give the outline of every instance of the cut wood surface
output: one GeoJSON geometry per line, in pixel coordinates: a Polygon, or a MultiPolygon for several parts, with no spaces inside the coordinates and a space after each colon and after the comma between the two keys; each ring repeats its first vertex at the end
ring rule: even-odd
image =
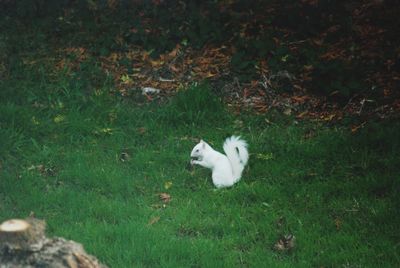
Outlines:
{"type": "Polygon", "coordinates": [[[13,219],[3,222],[0,226],[0,268],[12,267],[15,268],[43,267],[78,268],[103,268],[107,266],[102,264],[94,257],[86,253],[82,245],[73,241],[69,241],[62,238],[46,238],[45,233],[45,222],[32,217],[25,219],[13,219]]]}

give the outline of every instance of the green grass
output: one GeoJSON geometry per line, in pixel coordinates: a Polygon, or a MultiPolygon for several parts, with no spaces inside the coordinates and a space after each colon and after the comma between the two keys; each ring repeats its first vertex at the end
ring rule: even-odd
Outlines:
{"type": "MultiPolygon", "coordinates": [[[[272,114],[263,116],[246,113],[235,115],[204,85],[183,90],[165,104],[143,103],[143,96],[133,94],[124,98],[111,95],[113,80],[101,71],[99,57],[126,48],[114,42],[118,33],[123,34],[127,45],[141,41],[148,50],[168,51],[187,38],[184,30],[177,33],[177,40],[172,40],[170,34],[177,31],[162,31],[162,36],[136,35],[131,29],[141,27],[137,17],[127,13],[128,18],[112,16],[109,20],[103,21],[73,12],[54,18],[47,16],[31,19],[28,13],[36,10],[28,6],[16,9],[28,19],[24,22],[6,14],[0,21],[2,32],[0,36],[0,222],[10,218],[25,218],[33,211],[37,217],[47,221],[48,236],[61,236],[82,243],[87,251],[112,267],[400,267],[400,197],[400,122],[390,120],[378,122],[368,121],[365,127],[352,134],[348,126],[329,126],[316,122],[301,121],[272,114]],[[223,140],[231,134],[240,135],[249,142],[251,156],[241,181],[232,188],[216,190],[212,183],[210,171],[196,166],[193,170],[188,167],[190,151],[201,137],[221,152],[223,140]],[[272,248],[279,236],[293,233],[296,237],[296,247],[290,252],[277,252],[272,248]],[[63,48],[82,47],[90,50],[88,58],[78,63],[73,56],[64,55],[63,48]],[[73,67],[58,71],[55,67],[63,59],[74,63],[73,67]],[[165,192],[171,196],[171,201],[164,205],[158,195],[165,192]],[[130,157],[124,162],[120,160],[121,153],[128,153],[130,157]]],[[[280,62],[268,61],[277,68],[288,52],[284,46],[275,54],[263,45],[275,35],[268,33],[265,38],[239,46],[239,73],[247,72],[254,62],[247,56],[272,55],[280,62]]],[[[198,24],[201,34],[187,37],[189,43],[199,47],[204,40],[218,40],[225,36],[221,29],[201,17],[198,24]]],[[[167,17],[156,16],[161,26],[178,28],[181,20],[187,21],[186,16],[177,16],[175,24],[163,23],[167,17]]],[[[231,29],[225,34],[238,33],[241,23],[225,25],[231,29]]],[[[313,47],[305,59],[307,64],[318,55],[313,47]]],[[[294,68],[301,71],[303,62],[298,62],[294,68]]],[[[170,11],[164,8],[161,15],[170,11]]]]}
{"type": "Polygon", "coordinates": [[[47,220],[49,235],[65,237],[82,243],[89,252],[111,267],[394,267],[400,264],[399,208],[400,168],[399,122],[369,122],[366,127],[355,133],[344,127],[328,127],[318,123],[302,122],[271,115],[267,118],[246,113],[235,116],[225,109],[220,102],[205,86],[195,87],[182,92],[168,103],[161,105],[139,103],[109,95],[106,85],[95,92],[86,92],[76,84],[68,84],[62,78],[38,82],[37,74],[28,73],[18,79],[12,78],[0,82],[0,135],[1,139],[0,220],[26,217],[33,210],[37,217],[47,220]],[[216,190],[212,183],[209,171],[198,167],[193,170],[188,168],[189,154],[197,139],[202,138],[211,143],[217,150],[221,150],[224,138],[232,134],[242,135],[250,145],[250,161],[241,181],[232,188],[216,190]],[[271,248],[280,236],[289,233],[296,235],[296,246],[292,252],[276,252],[271,248]],[[172,199],[165,207],[157,195],[163,192],[170,194],[172,199]],[[130,155],[129,161],[120,161],[121,151],[130,155]]]}

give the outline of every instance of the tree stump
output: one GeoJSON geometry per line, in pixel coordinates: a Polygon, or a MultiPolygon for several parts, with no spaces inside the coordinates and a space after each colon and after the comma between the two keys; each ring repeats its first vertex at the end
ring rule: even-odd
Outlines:
{"type": "Polygon", "coordinates": [[[45,222],[31,217],[24,220],[18,219],[14,219],[3,222],[0,226],[0,268],[32,268],[36,267],[73,268],[107,268],[94,257],[86,253],[81,244],[72,241],[68,241],[62,238],[52,238],[50,239],[45,236],[45,222]]]}

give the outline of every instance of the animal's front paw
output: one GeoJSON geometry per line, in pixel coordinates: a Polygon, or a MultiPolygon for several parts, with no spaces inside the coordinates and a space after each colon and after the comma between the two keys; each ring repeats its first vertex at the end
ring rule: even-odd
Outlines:
{"type": "Polygon", "coordinates": [[[186,169],[190,171],[192,171],[194,168],[194,163],[193,165],[192,161],[188,162],[187,161],[186,169]]]}

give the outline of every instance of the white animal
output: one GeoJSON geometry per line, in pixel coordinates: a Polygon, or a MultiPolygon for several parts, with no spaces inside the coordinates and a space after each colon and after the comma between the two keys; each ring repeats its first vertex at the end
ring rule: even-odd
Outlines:
{"type": "Polygon", "coordinates": [[[202,140],[194,147],[191,153],[191,164],[193,165],[197,164],[212,170],[212,178],[214,185],[218,188],[227,187],[231,186],[240,180],[243,171],[248,161],[249,157],[246,141],[237,136],[231,136],[224,141],[223,148],[226,155],[225,155],[215,150],[208,144],[202,140]]]}

